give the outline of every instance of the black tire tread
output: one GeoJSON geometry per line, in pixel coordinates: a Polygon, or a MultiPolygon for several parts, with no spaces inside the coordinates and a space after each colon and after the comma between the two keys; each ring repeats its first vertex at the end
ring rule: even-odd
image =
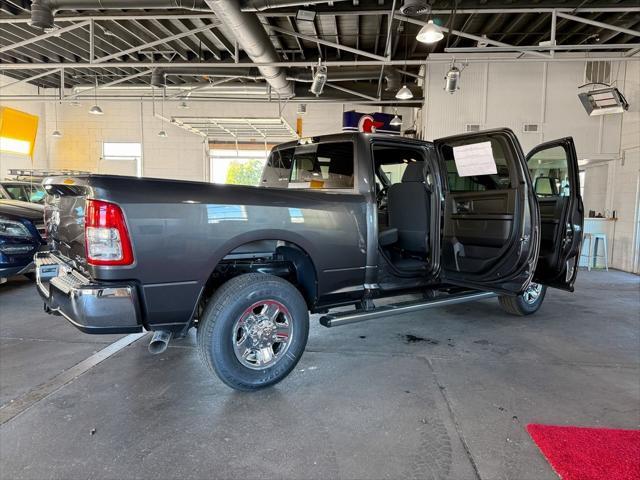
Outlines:
{"type": "Polygon", "coordinates": [[[503,295],[499,296],[499,304],[504,311],[515,316],[526,316],[531,315],[537,312],[542,304],[546,295],[547,286],[543,286],[543,290],[534,308],[523,304],[524,302],[521,295],[515,296],[511,296],[503,295]]]}
{"type": "Polygon", "coordinates": [[[499,303],[503,310],[510,314],[518,316],[523,316],[527,315],[519,308],[519,306],[517,302],[518,298],[511,296],[499,296],[499,303]]]}
{"type": "MultiPolygon", "coordinates": [[[[197,350],[201,359],[211,372],[216,374],[223,382],[232,388],[244,391],[252,391],[264,387],[236,380],[232,380],[223,372],[219,372],[208,353],[208,345],[212,338],[215,324],[226,304],[239,296],[240,292],[252,284],[269,282],[276,283],[280,287],[293,287],[304,303],[304,297],[287,281],[277,276],[260,273],[249,273],[237,276],[229,280],[220,287],[209,300],[199,322],[197,334],[197,350]]],[[[295,367],[296,361],[289,371],[295,367]]]]}

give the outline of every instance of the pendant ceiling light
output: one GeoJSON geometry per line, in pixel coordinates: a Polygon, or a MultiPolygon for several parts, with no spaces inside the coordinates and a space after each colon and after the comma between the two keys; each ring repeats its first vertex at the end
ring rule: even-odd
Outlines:
{"type": "MultiPolygon", "coordinates": [[[[162,92],[161,109],[161,121],[164,122],[164,105],[165,91],[164,88],[162,92]]],[[[167,138],[168,136],[167,132],[163,129],[162,129],[158,132],[157,136],[163,138],[167,138]]]]}
{"type": "Polygon", "coordinates": [[[400,100],[406,100],[411,99],[413,98],[413,94],[409,88],[405,85],[403,85],[403,87],[398,90],[395,97],[400,100]]]}
{"type": "Polygon", "coordinates": [[[94,98],[94,105],[90,108],[89,113],[95,115],[102,115],[104,114],[103,110],[99,107],[97,100],[98,79],[96,75],[95,79],[94,98]]]}
{"type": "MultiPolygon", "coordinates": [[[[59,131],[58,126],[57,104],[57,102],[56,101],[54,104],[55,128],[56,129],[52,132],[51,136],[55,138],[57,138],[62,137],[62,133],[59,131]]],[[[60,93],[60,97],[62,96],[60,93]]]]}
{"type": "Polygon", "coordinates": [[[104,113],[102,109],[97,105],[95,105],[91,107],[89,111],[90,114],[99,115],[103,115],[104,113]]]}
{"type": "MultiPolygon", "coordinates": [[[[396,92],[395,98],[402,100],[408,100],[413,98],[413,94],[409,88],[405,84],[396,92]]],[[[407,62],[408,48],[408,40],[405,34],[405,66],[404,70],[406,71],[407,67],[406,62],[407,62]]]]}
{"type": "Polygon", "coordinates": [[[416,37],[417,41],[427,44],[432,44],[437,42],[443,39],[444,35],[441,29],[438,25],[434,24],[433,20],[429,20],[420,30],[416,37]]]}
{"type": "Polygon", "coordinates": [[[393,126],[400,126],[402,125],[402,121],[400,117],[398,115],[396,109],[395,114],[394,118],[390,121],[390,125],[393,126]]]}

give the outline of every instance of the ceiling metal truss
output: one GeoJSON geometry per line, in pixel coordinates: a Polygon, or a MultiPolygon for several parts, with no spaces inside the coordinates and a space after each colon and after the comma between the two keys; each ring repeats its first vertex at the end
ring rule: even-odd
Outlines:
{"type": "MultiPolygon", "coordinates": [[[[167,88],[180,87],[178,93],[165,97],[177,101],[190,92],[199,92],[191,98],[216,99],[206,68],[216,72],[216,81],[228,74],[225,81],[249,85],[265,85],[265,78],[251,72],[258,67],[282,67],[295,84],[296,101],[330,101],[395,103],[392,91],[384,88],[385,71],[390,68],[407,83],[420,80],[420,67],[433,63],[448,63],[454,57],[469,62],[527,62],[578,61],[616,58],[623,61],[640,61],[640,8],[631,0],[593,1],[587,6],[581,1],[513,1],[504,9],[498,1],[486,0],[482,3],[458,0],[458,8],[453,11],[453,2],[434,0],[430,16],[406,17],[399,12],[400,0],[351,0],[300,7],[316,12],[313,20],[297,20],[298,7],[275,8],[250,6],[255,2],[242,3],[259,18],[279,57],[278,61],[254,62],[249,59],[233,31],[213,14],[206,11],[129,9],[60,11],[55,16],[55,31],[46,31],[30,26],[29,0],[0,0],[0,72],[15,79],[0,90],[0,98],[15,98],[7,91],[10,87],[25,83],[59,90],[58,97],[64,101],[98,93],[106,98],[132,95],[110,91],[111,86],[148,88],[154,68],[173,69],[202,68],[204,72],[193,75],[168,74],[164,77],[167,88]],[[307,93],[307,76],[320,57],[329,69],[325,92],[317,99],[307,93]],[[435,19],[447,36],[437,44],[425,45],[415,41],[416,34],[429,18],[435,19]],[[379,68],[379,75],[336,81],[335,77],[344,67],[354,69],[379,68]],[[95,85],[97,79],[98,87],[92,90],[76,88],[95,85]]],[[[267,87],[266,101],[279,99],[267,87]]],[[[419,103],[422,99],[418,97],[408,103],[419,103]]]]}

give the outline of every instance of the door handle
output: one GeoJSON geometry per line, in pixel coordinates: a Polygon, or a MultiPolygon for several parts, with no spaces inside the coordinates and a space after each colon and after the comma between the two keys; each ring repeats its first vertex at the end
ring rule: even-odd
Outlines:
{"type": "Polygon", "coordinates": [[[456,202],[455,204],[457,213],[466,213],[471,212],[471,202],[468,201],[464,202],[460,201],[462,202],[456,202]]]}

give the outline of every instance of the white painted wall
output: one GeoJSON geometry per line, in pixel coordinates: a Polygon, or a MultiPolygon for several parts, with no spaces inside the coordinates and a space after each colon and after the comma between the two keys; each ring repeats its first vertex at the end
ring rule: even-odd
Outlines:
{"type": "MultiPolygon", "coordinates": [[[[463,132],[466,124],[480,124],[482,129],[505,127],[511,128],[518,136],[525,152],[540,143],[566,136],[573,136],[580,158],[601,159],[618,157],[619,153],[622,115],[595,117],[587,116],[577,97],[577,86],[583,83],[584,62],[556,62],[552,63],[471,63],[463,70],[459,89],[454,95],[444,92],[444,77],[449,67],[445,64],[431,64],[427,67],[426,94],[423,129],[423,138],[431,139],[463,132]],[[538,123],[542,125],[542,133],[524,133],[521,126],[525,123],[538,123]]],[[[618,70],[615,64],[612,71],[618,70]]],[[[624,74],[623,68],[619,76],[624,74]]]]}
{"type": "MultiPolygon", "coordinates": [[[[153,116],[152,102],[105,102],[100,105],[106,114],[97,117],[87,113],[93,101],[84,101],[80,106],[64,105],[58,112],[58,125],[63,134],[62,138],[48,140],[51,147],[51,167],[56,168],[80,169],[102,173],[124,173],[112,162],[100,161],[102,141],[126,142],[131,141],[143,142],[143,176],[191,180],[207,180],[208,157],[207,144],[201,137],[169,123],[165,123],[153,116]],[[161,138],[156,135],[162,129],[168,133],[168,138],[161,138]]],[[[165,102],[163,115],[168,118],[174,116],[266,117],[278,117],[279,111],[277,103],[267,103],[197,102],[189,102],[190,109],[180,109],[176,102],[165,102]]],[[[333,104],[309,104],[307,112],[303,117],[303,135],[310,136],[341,132],[343,109],[355,108],[361,111],[375,111],[375,107],[333,104]]],[[[284,107],[283,116],[294,129],[296,125],[296,104],[289,104],[284,107]]],[[[52,106],[48,105],[48,132],[55,128],[52,106]]],[[[411,109],[404,109],[407,128],[411,125],[411,109]]],[[[230,141],[230,136],[211,140],[230,141]]],[[[156,112],[159,113],[160,105],[156,101],[156,112]]],[[[262,137],[256,137],[257,142],[263,142],[262,137]]]]}
{"type": "Polygon", "coordinates": [[[640,190],[640,62],[612,63],[612,75],[632,106],[623,114],[594,117],[587,116],[577,97],[578,86],[584,83],[584,62],[567,62],[541,63],[472,63],[462,71],[459,91],[452,95],[443,91],[445,74],[449,67],[445,64],[428,64],[425,82],[426,101],[422,114],[423,119],[422,130],[423,138],[431,139],[463,132],[466,124],[480,124],[482,129],[509,127],[518,135],[525,152],[540,143],[566,136],[573,136],[579,159],[586,171],[585,194],[585,210],[611,214],[615,210],[617,218],[609,238],[611,265],[622,270],[640,272],[639,196],[640,190]],[[523,123],[541,123],[542,130],[540,134],[522,133],[523,123]]]}
{"type": "Polygon", "coordinates": [[[612,258],[612,264],[615,268],[640,273],[640,62],[633,62],[626,65],[625,74],[621,87],[630,105],[630,110],[622,115],[622,128],[620,136],[620,157],[610,163],[608,198],[608,206],[611,210],[615,210],[618,219],[615,223],[615,240],[612,258]]]}
{"type": "MultiPolygon", "coordinates": [[[[53,102],[4,102],[9,106],[38,115],[40,119],[40,129],[36,143],[35,166],[41,168],[82,170],[100,173],[136,174],[132,162],[100,160],[103,141],[124,142],[139,142],[143,144],[142,176],[190,180],[208,180],[208,145],[201,137],[168,123],[164,123],[153,115],[153,104],[148,101],[112,101],[99,103],[105,113],[101,116],[89,115],[88,110],[94,102],[90,97],[78,106],[65,103],[57,105],[58,122],[57,127],[63,135],[60,139],[49,136],[56,128],[53,102]],[[161,138],[156,135],[162,128],[169,134],[168,138],[161,138]]],[[[164,116],[211,116],[230,117],[245,116],[250,117],[279,116],[278,103],[199,102],[191,101],[189,110],[179,109],[177,102],[165,102],[164,116]]],[[[378,111],[378,107],[361,105],[321,104],[310,103],[303,118],[303,135],[310,136],[341,132],[343,111],[353,109],[365,112],[378,111]]],[[[5,154],[0,161],[0,175],[4,175],[3,169],[30,166],[30,158],[9,159],[5,154]]],[[[22,84],[17,88],[2,89],[2,95],[37,94],[37,88],[22,84]]],[[[294,129],[296,124],[296,104],[291,103],[284,106],[282,115],[294,129]]],[[[409,128],[413,125],[412,109],[404,108],[398,110],[404,121],[403,129],[409,128]]],[[[5,84],[14,80],[0,76],[5,84]]],[[[160,103],[156,100],[156,112],[160,111],[160,103]]],[[[229,141],[229,137],[214,140],[229,141]]],[[[50,95],[57,92],[47,91],[50,95]]]]}

